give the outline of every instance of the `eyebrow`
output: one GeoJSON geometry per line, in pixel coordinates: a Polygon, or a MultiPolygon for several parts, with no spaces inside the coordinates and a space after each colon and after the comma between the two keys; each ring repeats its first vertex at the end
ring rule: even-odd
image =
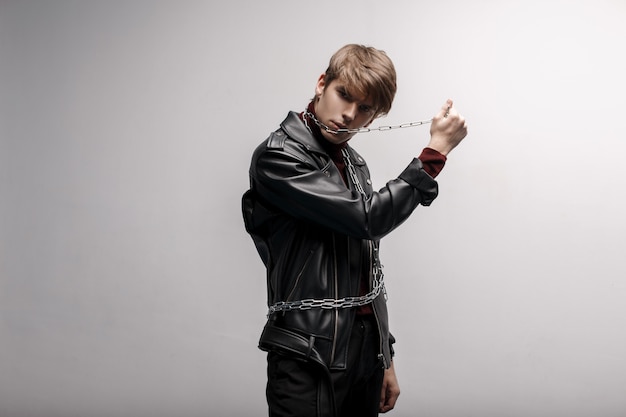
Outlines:
{"type": "Polygon", "coordinates": [[[337,84],[335,88],[345,94],[352,100],[362,102],[360,103],[369,107],[374,108],[374,105],[375,104],[371,103],[371,98],[368,102],[368,98],[366,97],[362,100],[355,98],[355,97],[344,84],[337,84]]]}

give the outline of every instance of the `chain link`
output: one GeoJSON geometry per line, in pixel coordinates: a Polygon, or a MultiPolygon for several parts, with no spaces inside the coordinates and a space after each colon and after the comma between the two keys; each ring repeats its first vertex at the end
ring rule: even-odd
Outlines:
{"type": "Polygon", "coordinates": [[[320,121],[309,111],[305,109],[304,115],[309,118],[310,118],[322,129],[330,133],[336,134],[347,133],[365,133],[375,131],[386,131],[394,129],[414,127],[423,125],[431,123],[433,119],[427,120],[410,122],[397,125],[392,125],[373,127],[374,128],[365,127],[354,129],[341,128],[334,130],[320,121]]]}

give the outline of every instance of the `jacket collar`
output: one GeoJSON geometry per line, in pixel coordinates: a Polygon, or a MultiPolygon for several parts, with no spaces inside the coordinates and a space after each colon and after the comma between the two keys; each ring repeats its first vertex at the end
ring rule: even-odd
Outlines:
{"type": "Polygon", "coordinates": [[[309,150],[321,153],[326,153],[322,146],[309,130],[296,112],[291,111],[281,124],[281,128],[286,132],[289,137],[305,146],[309,150]]]}
{"type": "MultiPolygon", "coordinates": [[[[322,146],[309,130],[296,112],[290,111],[285,119],[280,125],[289,137],[305,146],[310,151],[326,154],[326,152],[322,146]]],[[[362,157],[348,144],[346,148],[349,152],[354,165],[364,165],[365,163],[362,157]]]]}

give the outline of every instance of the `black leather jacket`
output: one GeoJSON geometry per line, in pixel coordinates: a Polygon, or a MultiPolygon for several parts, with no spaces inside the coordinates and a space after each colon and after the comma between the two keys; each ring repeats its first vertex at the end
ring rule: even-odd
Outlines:
{"type": "MultiPolygon", "coordinates": [[[[363,272],[370,274],[370,286],[374,255],[380,239],[404,222],[419,204],[429,205],[438,194],[437,182],[424,171],[420,160],[415,158],[401,174],[377,192],[373,191],[366,162],[353,148],[346,146],[360,182],[366,193],[365,199],[355,188],[352,180],[347,187],[333,162],[296,113],[290,112],[279,128],[254,151],[250,168],[250,189],[244,194],[242,203],[245,224],[267,269],[268,306],[283,301],[337,299],[359,295],[359,283],[363,272]]],[[[315,361],[329,369],[345,369],[348,342],[356,308],[311,309],[283,311],[270,314],[259,344],[260,349],[277,351],[315,361]]],[[[392,355],[385,296],[382,291],[372,304],[380,335],[380,357],[388,368],[392,355]]]]}

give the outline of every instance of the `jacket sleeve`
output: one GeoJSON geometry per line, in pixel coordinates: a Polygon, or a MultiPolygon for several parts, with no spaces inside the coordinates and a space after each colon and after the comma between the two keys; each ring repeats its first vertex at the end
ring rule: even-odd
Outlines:
{"type": "MultiPolygon", "coordinates": [[[[256,192],[267,202],[295,218],[312,222],[344,234],[363,239],[380,239],[404,222],[418,205],[430,205],[438,193],[437,182],[424,171],[421,161],[415,158],[397,178],[390,181],[377,192],[370,191],[366,197],[346,187],[332,161],[321,162],[320,157],[311,153],[301,144],[289,140],[280,148],[260,146],[254,154],[250,170],[251,180],[256,192]]],[[[368,167],[364,166],[358,168],[366,171],[368,167]]]]}

